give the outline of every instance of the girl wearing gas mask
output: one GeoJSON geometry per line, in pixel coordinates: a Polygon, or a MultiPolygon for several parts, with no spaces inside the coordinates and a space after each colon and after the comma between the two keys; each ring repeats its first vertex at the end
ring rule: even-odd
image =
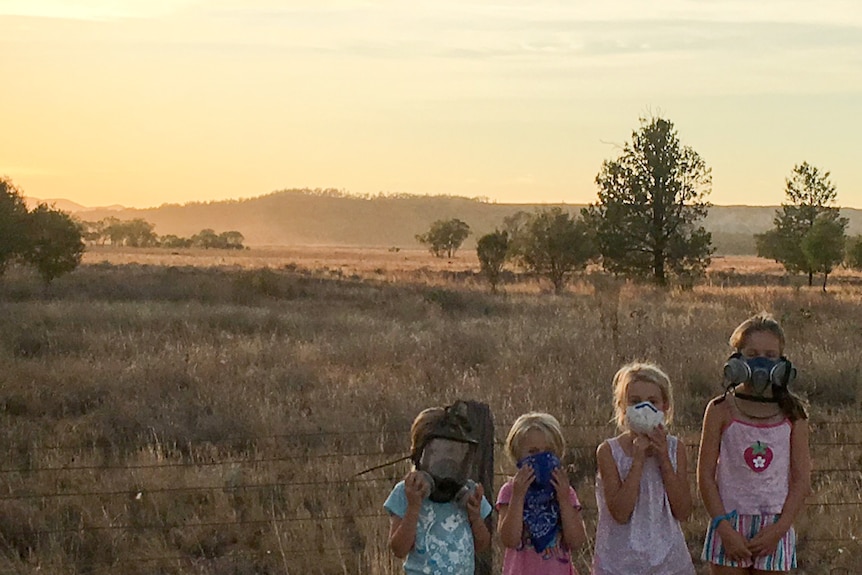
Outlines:
{"type": "Polygon", "coordinates": [[[559,422],[551,414],[534,412],[521,415],[512,426],[506,441],[506,453],[518,468],[516,475],[502,486],[497,498],[498,528],[505,551],[503,562],[503,575],[573,575],[575,571],[572,563],[571,552],[581,547],[587,539],[584,523],[580,513],[581,506],[575,491],[569,484],[568,477],[560,462],[565,446],[559,422]]]}
{"type": "Polygon", "coordinates": [[[658,366],[647,363],[631,363],[619,369],[613,379],[615,421],[622,433],[603,442],[597,449],[598,470],[596,496],[599,512],[592,575],[694,575],[695,571],[680,524],[689,517],[692,506],[691,494],[687,475],[687,458],[684,444],[676,437],[668,434],[665,427],[672,421],[673,403],[670,379],[658,366]]]}
{"type": "Polygon", "coordinates": [[[449,575],[453,573],[468,575],[474,574],[475,553],[487,550],[490,546],[491,536],[484,519],[493,511],[483,493],[483,486],[468,479],[478,441],[471,436],[464,403],[457,403],[446,408],[435,407],[424,410],[415,419],[411,428],[411,458],[415,467],[393,489],[383,505],[390,515],[389,545],[396,557],[404,559],[405,574],[449,575]]]}
{"type": "Polygon", "coordinates": [[[711,575],[733,575],[787,572],[796,567],[796,537],[792,525],[810,491],[810,472],[809,433],[805,404],[787,389],[795,376],[795,369],[784,355],[785,335],[778,322],[769,314],[761,313],[746,320],[735,329],[729,341],[734,351],[725,366],[726,393],[710,402],[704,416],[698,466],[698,485],[704,504],[712,519],[707,531],[702,558],[709,562],[711,575]]]}

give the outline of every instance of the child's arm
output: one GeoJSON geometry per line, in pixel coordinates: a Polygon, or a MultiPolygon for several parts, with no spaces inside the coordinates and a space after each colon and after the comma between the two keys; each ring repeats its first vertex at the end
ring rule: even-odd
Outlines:
{"type": "Polygon", "coordinates": [[[498,529],[502,544],[508,548],[516,548],[521,544],[523,525],[524,500],[527,489],[534,479],[535,475],[530,465],[523,465],[512,479],[512,493],[508,504],[498,505],[498,529]]]}
{"type": "Polygon", "coordinates": [[[421,505],[426,489],[425,483],[417,472],[412,471],[405,477],[404,484],[405,495],[407,499],[407,508],[403,518],[393,515],[390,522],[389,545],[395,556],[402,559],[406,557],[415,544],[416,529],[421,505]]]}
{"type": "Polygon", "coordinates": [[[796,517],[804,505],[805,499],[811,492],[810,474],[811,470],[811,463],[809,447],[809,429],[807,420],[801,419],[794,422],[791,433],[790,446],[791,450],[789,487],[779,520],[774,524],[763,528],[755,537],[750,540],[748,547],[754,556],[765,555],[772,553],[780,540],[791,527],[796,517]]]}
{"type": "Polygon", "coordinates": [[[584,545],[587,540],[585,525],[579,509],[572,504],[570,492],[571,488],[568,479],[567,473],[561,468],[554,469],[552,482],[555,488],[556,494],[560,509],[560,515],[562,527],[563,540],[570,551],[574,551],[584,545]]]}
{"type": "Polygon", "coordinates": [[[659,463],[660,472],[673,516],[679,521],[685,521],[691,512],[692,502],[687,470],[687,457],[684,444],[679,440],[677,441],[676,458],[676,470],[670,458],[667,443],[667,431],[662,427],[658,427],[649,434],[650,441],[659,463]]]}
{"type": "Polygon", "coordinates": [[[475,552],[481,552],[490,548],[491,540],[491,536],[484,519],[482,516],[482,503],[484,496],[484,486],[479,482],[474,492],[467,501],[467,513],[474,541],[474,548],[475,552]]]}
{"type": "MultiPolygon", "coordinates": [[[[722,517],[727,513],[722,502],[715,477],[719,453],[721,433],[729,416],[726,411],[726,405],[718,404],[713,401],[708,405],[704,416],[697,469],[697,480],[700,494],[710,518],[722,517]]],[[[717,531],[720,536],[728,558],[737,561],[751,557],[751,552],[747,547],[747,540],[726,520],[720,520],[717,527],[717,531]]]]}
{"type": "Polygon", "coordinates": [[[645,436],[635,435],[633,442],[633,463],[625,481],[621,481],[613,456],[610,445],[607,441],[603,442],[597,450],[598,469],[601,474],[605,497],[610,512],[615,521],[621,524],[628,523],[638,499],[641,478],[649,440],[645,436]]]}

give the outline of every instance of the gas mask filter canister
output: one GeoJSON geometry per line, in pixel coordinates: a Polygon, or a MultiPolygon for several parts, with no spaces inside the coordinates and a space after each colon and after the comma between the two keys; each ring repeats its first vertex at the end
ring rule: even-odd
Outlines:
{"type": "Polygon", "coordinates": [[[750,382],[756,395],[764,395],[769,386],[787,387],[796,378],[796,368],[783,356],[777,360],[764,357],[745,358],[739,353],[735,353],[729,358],[724,367],[724,378],[731,385],[735,385],[750,382]]]}

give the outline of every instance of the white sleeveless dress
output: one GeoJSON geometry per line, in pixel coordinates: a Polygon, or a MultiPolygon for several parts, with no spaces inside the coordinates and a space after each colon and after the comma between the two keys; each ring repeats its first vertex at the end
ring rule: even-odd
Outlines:
{"type": "MultiPolygon", "coordinates": [[[[644,463],[638,499],[629,521],[624,524],[618,523],[611,515],[604,496],[604,489],[601,474],[597,476],[596,496],[599,512],[592,575],[694,575],[695,571],[679,522],[673,517],[662,479],[657,459],[649,456],[644,463]]],[[[608,441],[621,480],[625,480],[632,466],[633,458],[625,454],[617,438],[608,441]]],[[[668,453],[675,470],[677,463],[678,438],[668,435],[668,453]]]]}

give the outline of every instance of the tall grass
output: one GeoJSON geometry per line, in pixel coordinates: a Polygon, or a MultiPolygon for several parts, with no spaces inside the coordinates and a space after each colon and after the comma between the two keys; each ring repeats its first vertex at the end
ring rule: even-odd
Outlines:
{"type": "MultiPolygon", "coordinates": [[[[686,441],[693,470],[702,412],[708,400],[721,392],[720,374],[732,328],[750,314],[766,309],[782,320],[789,337],[787,352],[801,371],[797,390],[811,400],[816,492],[799,523],[801,573],[824,574],[839,568],[860,569],[860,482],[862,478],[862,387],[858,349],[862,334],[862,289],[850,275],[825,294],[787,279],[779,287],[757,272],[721,271],[720,280],[686,291],[664,291],[590,275],[574,283],[564,296],[551,296],[533,279],[506,286],[507,293],[493,297],[471,276],[434,268],[392,277],[378,268],[344,274],[303,264],[270,268],[87,264],[44,292],[37,279],[14,270],[0,282],[0,430],[4,452],[0,484],[0,573],[250,574],[255,573],[399,573],[400,567],[385,548],[388,520],[380,507],[390,488],[407,469],[402,462],[356,477],[356,472],[406,454],[409,423],[420,409],[465,398],[490,404],[500,440],[519,413],[532,410],[550,411],[565,424],[570,476],[584,503],[589,532],[594,532],[595,447],[612,433],[610,379],[622,362],[645,358],[662,364],[675,383],[676,433],[686,441]]],[[[700,507],[684,529],[693,554],[698,554],[707,516],[700,507]]],[[[513,468],[498,452],[498,487],[513,468]]],[[[577,557],[580,573],[589,572],[590,548],[577,557]]]]}

